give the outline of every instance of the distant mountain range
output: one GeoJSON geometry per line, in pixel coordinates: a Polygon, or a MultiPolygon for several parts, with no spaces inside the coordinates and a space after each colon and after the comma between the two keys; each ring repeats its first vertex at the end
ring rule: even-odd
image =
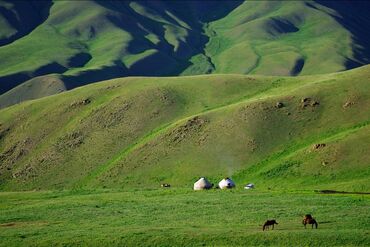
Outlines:
{"type": "Polygon", "coordinates": [[[0,1],[0,109],[26,100],[54,94],[93,82],[127,76],[165,76],[211,74],[307,75],[335,72],[358,67],[369,63],[370,53],[370,5],[365,1],[153,1],[20,1],[0,1]]]}

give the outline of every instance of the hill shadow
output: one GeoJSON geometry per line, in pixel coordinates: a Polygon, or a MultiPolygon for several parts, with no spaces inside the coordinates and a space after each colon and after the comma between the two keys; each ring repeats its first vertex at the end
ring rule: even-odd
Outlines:
{"type": "Polygon", "coordinates": [[[163,23],[151,19],[134,11],[126,1],[94,1],[103,7],[120,14],[106,17],[117,27],[132,34],[133,39],[128,45],[127,50],[133,54],[138,54],[148,49],[157,49],[158,53],[150,55],[138,61],[128,68],[121,62],[117,60],[113,66],[106,66],[96,70],[83,71],[77,75],[69,76],[63,76],[62,78],[68,90],[77,87],[96,82],[126,76],[177,76],[192,64],[188,60],[193,56],[204,52],[205,45],[208,43],[209,38],[203,32],[203,23],[219,19],[224,17],[244,1],[236,0],[238,1],[223,1],[179,2],[141,1],[154,10],[167,20],[175,25],[180,25],[165,12],[168,11],[191,25],[192,29],[189,32],[186,42],[180,43],[178,50],[174,51],[172,46],[165,38],[165,28],[163,23]],[[144,37],[150,33],[144,30],[147,30],[157,35],[160,39],[158,43],[154,44],[149,41],[144,37]]]}
{"type": "Polygon", "coordinates": [[[173,59],[162,59],[158,60],[153,56],[149,56],[144,58],[136,64],[133,69],[129,69],[129,75],[164,76],[173,76],[178,75],[191,65],[189,59],[194,56],[200,54],[204,54],[204,49],[209,40],[208,36],[204,34],[203,25],[204,23],[216,20],[224,17],[244,2],[240,0],[226,1],[209,1],[142,1],[140,3],[163,18],[167,22],[179,27],[186,28],[177,20],[167,13],[169,12],[191,26],[191,29],[187,29],[188,34],[185,42],[179,41],[178,49],[174,50],[173,44],[170,44],[166,38],[166,30],[165,23],[151,19],[147,16],[139,14],[130,6],[128,2],[112,1],[95,1],[101,6],[117,13],[121,14],[118,19],[117,16],[109,18],[112,23],[119,28],[129,32],[134,38],[129,44],[127,50],[133,54],[138,54],[148,49],[156,49],[163,56],[173,59]],[[144,37],[151,33],[155,34],[159,39],[157,45],[150,42],[144,37]],[[148,70],[151,64],[156,68],[162,67],[162,71],[155,69],[148,70]],[[172,65],[176,63],[175,67],[172,65]]]}
{"type": "Polygon", "coordinates": [[[4,7],[0,6],[0,16],[4,16],[11,26],[17,30],[14,34],[6,38],[0,39],[0,46],[4,46],[9,44],[27,35],[44,22],[45,22],[49,15],[50,9],[53,4],[52,0],[41,0],[37,1],[33,0],[29,1],[26,0],[22,1],[19,0],[15,1],[8,1],[13,5],[13,9],[8,9],[4,7]]]}
{"type": "MultiPolygon", "coordinates": [[[[315,2],[326,7],[331,9],[335,11],[338,15],[328,12],[327,13],[351,33],[353,41],[352,49],[354,53],[354,60],[348,58],[345,65],[346,69],[350,69],[358,67],[370,63],[370,1],[331,1],[315,0],[315,2]]],[[[313,8],[318,9],[313,5],[307,2],[307,5],[313,8]]]]}
{"type": "Polygon", "coordinates": [[[34,71],[33,72],[25,71],[4,76],[0,77],[0,94],[4,93],[25,82],[35,77],[49,74],[58,73],[63,73],[68,70],[67,68],[63,66],[56,62],[52,62],[41,66],[34,71]]]}
{"type": "Polygon", "coordinates": [[[21,73],[16,73],[0,77],[0,95],[8,91],[22,83],[32,78],[31,77],[28,72],[19,72],[21,73]]]}
{"type": "MultiPolygon", "coordinates": [[[[3,76],[0,76],[0,95],[31,79],[35,77],[40,76],[57,73],[61,74],[65,72],[70,68],[82,67],[92,58],[90,54],[85,52],[80,52],[70,57],[67,62],[67,67],[62,65],[57,62],[51,62],[47,64],[41,66],[33,71],[22,71],[18,73],[11,74],[3,76]]],[[[104,77],[104,75],[118,75],[122,76],[122,73],[117,74],[117,68],[108,68],[108,71],[103,71],[101,76],[95,71],[88,71],[72,78],[77,82],[81,81],[81,85],[89,81],[94,82],[98,79],[104,77]],[[94,76],[96,78],[94,81],[94,76]]],[[[70,81],[70,77],[66,77],[68,82],[70,81]]]]}
{"type": "Polygon", "coordinates": [[[96,82],[115,78],[120,77],[127,76],[128,74],[127,68],[119,61],[115,61],[113,65],[109,66],[104,66],[103,68],[83,71],[75,75],[63,75],[61,79],[64,83],[67,90],[69,90],[81,86],[96,82]]]}
{"type": "Polygon", "coordinates": [[[296,60],[295,64],[290,73],[291,75],[295,76],[299,75],[299,74],[302,70],[304,66],[305,62],[306,61],[302,58],[300,58],[296,60]]]}

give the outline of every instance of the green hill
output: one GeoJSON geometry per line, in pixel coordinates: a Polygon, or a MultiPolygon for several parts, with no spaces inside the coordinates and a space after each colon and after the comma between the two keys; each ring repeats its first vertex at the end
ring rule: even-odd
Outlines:
{"type": "Polygon", "coordinates": [[[330,189],[362,191],[369,191],[369,144],[370,66],[344,72],[312,76],[287,77],[234,75],[210,75],[179,77],[142,77],[120,78],[85,86],[71,91],[6,108],[0,111],[0,180],[2,190],[56,189],[65,188],[153,188],[166,181],[175,187],[190,187],[197,177],[206,176],[215,182],[225,176],[232,176],[238,184],[256,182],[260,188],[315,189],[330,189]]]}
{"type": "Polygon", "coordinates": [[[308,1],[157,1],[76,1],[72,3],[67,1],[0,1],[0,95],[0,109],[18,102],[57,93],[90,83],[125,76],[153,76],[215,74],[224,73],[228,74],[301,75],[320,74],[340,71],[368,64],[370,56],[369,31],[370,18],[369,5],[365,2],[348,3],[344,2],[308,1]],[[36,94],[36,90],[25,91],[22,84],[26,82],[27,87],[44,89],[36,94]]]}

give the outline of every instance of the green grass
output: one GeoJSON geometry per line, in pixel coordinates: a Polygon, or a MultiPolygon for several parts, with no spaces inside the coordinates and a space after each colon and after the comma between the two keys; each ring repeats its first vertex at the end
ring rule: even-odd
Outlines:
{"type": "Polygon", "coordinates": [[[299,145],[293,145],[286,147],[283,151],[274,154],[257,164],[245,170],[235,174],[235,179],[246,177],[252,178],[259,183],[264,183],[268,186],[273,186],[284,187],[284,180],[290,180],[290,186],[300,187],[304,184],[306,186],[311,185],[313,189],[319,184],[329,189],[339,189],[349,191],[369,191],[368,182],[362,180],[361,176],[368,177],[370,171],[366,157],[366,148],[363,148],[367,142],[364,138],[368,135],[369,129],[369,121],[348,128],[335,131],[320,135],[320,137],[315,137],[305,140],[306,142],[299,145]],[[321,150],[313,150],[313,145],[317,143],[325,143],[331,147],[321,150]],[[348,158],[348,148],[357,144],[357,149],[350,151],[352,158],[348,158]],[[359,165],[358,170],[353,170],[353,157],[356,157],[356,161],[359,165]],[[307,176],[313,177],[314,179],[307,181],[307,176]],[[276,181],[271,183],[274,179],[276,181]],[[357,175],[362,174],[362,176],[357,175]]]}
{"type": "Polygon", "coordinates": [[[367,246],[370,240],[368,234],[370,228],[368,217],[370,203],[368,195],[321,195],[310,192],[268,191],[245,191],[241,189],[226,191],[215,190],[200,192],[194,192],[189,189],[170,189],[161,190],[113,191],[80,191],[0,193],[0,246],[108,246],[216,246],[367,246]],[[319,229],[304,228],[301,223],[303,214],[311,213],[319,223],[319,229]],[[279,224],[273,230],[262,232],[262,226],[266,219],[276,219],[279,224]]]}
{"type": "Polygon", "coordinates": [[[314,4],[320,11],[316,11],[304,2],[261,2],[251,1],[243,4],[232,12],[225,18],[210,23],[209,27],[214,35],[210,36],[210,40],[205,49],[212,55],[216,69],[214,73],[248,73],[270,75],[291,75],[297,57],[304,58],[305,63],[301,74],[317,74],[343,70],[346,58],[354,58],[349,44],[351,43],[350,32],[342,27],[338,22],[331,18],[327,18],[327,14],[322,6],[314,4]],[[288,23],[299,30],[290,33],[287,28],[280,28],[277,20],[288,23]],[[248,69],[254,61],[255,66],[252,70],[248,69]],[[245,69],[240,69],[241,65],[245,69]]]}
{"type": "Polygon", "coordinates": [[[66,65],[68,58],[79,52],[79,49],[70,48],[73,43],[79,48],[83,50],[79,43],[72,40],[71,39],[59,34],[52,26],[40,26],[32,33],[14,43],[0,47],[0,55],[2,58],[0,65],[0,75],[3,76],[24,71],[34,71],[41,67],[54,61],[58,62],[62,65],[66,65]],[[39,49],[41,45],[43,49],[39,49]]]}

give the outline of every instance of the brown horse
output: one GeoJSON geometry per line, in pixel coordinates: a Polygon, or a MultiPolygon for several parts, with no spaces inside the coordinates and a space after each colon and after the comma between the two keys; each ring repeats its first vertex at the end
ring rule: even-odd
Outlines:
{"type": "Polygon", "coordinates": [[[274,229],[274,225],[279,223],[276,222],[276,220],[268,220],[264,223],[263,228],[263,232],[265,229],[269,229],[269,226],[273,225],[272,226],[272,230],[274,229]]]}
{"type": "Polygon", "coordinates": [[[312,230],[314,226],[314,224],[316,229],[318,228],[318,224],[316,220],[309,214],[306,214],[304,217],[303,221],[302,222],[305,228],[306,228],[307,223],[308,224],[311,224],[312,226],[312,230]]]}

